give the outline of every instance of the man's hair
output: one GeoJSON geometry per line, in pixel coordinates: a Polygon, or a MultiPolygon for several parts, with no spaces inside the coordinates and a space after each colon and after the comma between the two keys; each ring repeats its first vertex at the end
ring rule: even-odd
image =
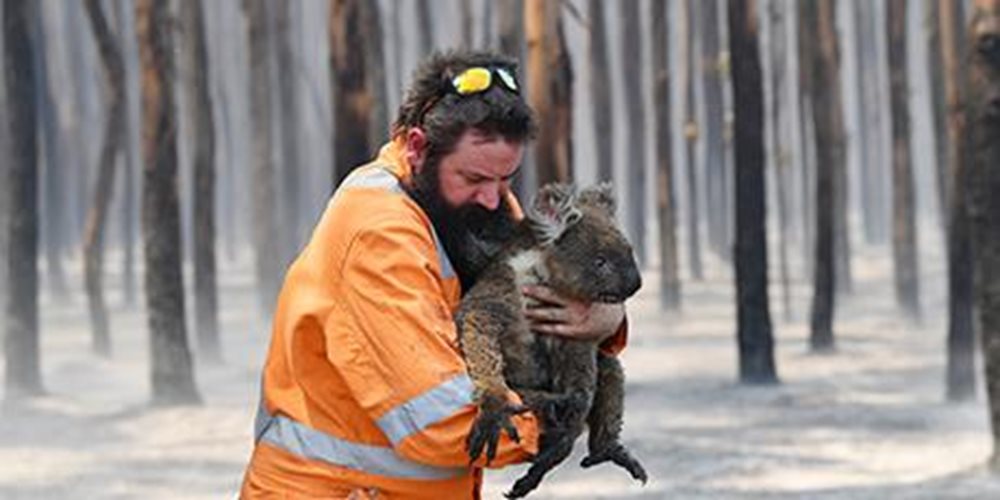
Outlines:
{"type": "Polygon", "coordinates": [[[483,92],[469,95],[458,95],[452,88],[451,79],[465,70],[472,67],[503,68],[516,75],[516,61],[494,52],[480,51],[454,50],[442,53],[434,53],[415,70],[412,82],[400,107],[391,133],[395,137],[404,134],[412,127],[421,127],[426,134],[429,157],[440,157],[450,153],[461,136],[467,129],[475,129],[489,136],[498,135],[509,141],[525,142],[535,137],[536,125],[532,111],[521,95],[508,89],[500,82],[494,81],[490,88],[483,92]]]}

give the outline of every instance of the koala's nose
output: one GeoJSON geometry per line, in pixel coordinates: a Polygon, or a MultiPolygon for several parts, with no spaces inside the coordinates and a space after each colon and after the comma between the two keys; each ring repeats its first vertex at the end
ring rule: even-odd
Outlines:
{"type": "Polygon", "coordinates": [[[633,259],[633,265],[628,268],[624,277],[624,280],[626,292],[626,296],[630,297],[636,293],[642,286],[642,281],[641,274],[634,258],[633,259]]]}

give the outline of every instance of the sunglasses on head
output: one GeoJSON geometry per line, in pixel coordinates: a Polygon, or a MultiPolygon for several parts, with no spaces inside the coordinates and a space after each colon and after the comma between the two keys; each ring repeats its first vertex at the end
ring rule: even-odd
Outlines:
{"type": "MultiPolygon", "coordinates": [[[[504,88],[513,93],[519,94],[519,87],[511,70],[499,66],[487,67],[476,66],[466,69],[449,80],[451,91],[460,96],[468,96],[488,91],[498,80],[504,88]]],[[[422,110],[420,116],[420,123],[423,123],[425,115],[445,96],[441,94],[428,101],[422,110]]]]}

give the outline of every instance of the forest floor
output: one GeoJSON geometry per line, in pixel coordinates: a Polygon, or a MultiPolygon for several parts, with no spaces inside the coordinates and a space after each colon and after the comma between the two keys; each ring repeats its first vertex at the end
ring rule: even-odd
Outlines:
{"type": "MultiPolygon", "coordinates": [[[[902,320],[896,315],[891,282],[891,263],[883,250],[855,256],[855,292],[839,301],[835,332],[838,351],[825,356],[808,353],[808,284],[792,283],[793,320],[784,321],[778,285],[771,285],[779,385],[747,388],[736,383],[735,313],[731,278],[720,272],[699,283],[685,282],[683,314],[658,313],[656,271],[646,274],[646,286],[630,304],[631,340],[622,358],[628,377],[624,439],[652,476],[647,485],[634,484],[623,471],[608,465],[585,471],[576,465],[586,450],[582,439],[569,461],[553,472],[530,498],[835,499],[1000,499],[1000,481],[981,467],[991,451],[985,399],[980,388],[977,401],[955,405],[944,402],[945,297],[943,267],[923,269],[925,315],[920,325],[902,320]]],[[[197,365],[197,379],[205,404],[199,407],[159,408],[149,406],[146,322],[138,308],[124,308],[120,288],[110,290],[115,355],[109,361],[91,355],[85,300],[78,289],[68,305],[42,296],[43,377],[49,395],[21,407],[0,408],[0,499],[234,498],[251,446],[251,423],[257,402],[259,371],[267,344],[267,332],[256,315],[249,261],[243,263],[223,265],[221,288],[224,366],[197,365]]],[[[488,472],[485,498],[500,498],[525,468],[488,472]]]]}

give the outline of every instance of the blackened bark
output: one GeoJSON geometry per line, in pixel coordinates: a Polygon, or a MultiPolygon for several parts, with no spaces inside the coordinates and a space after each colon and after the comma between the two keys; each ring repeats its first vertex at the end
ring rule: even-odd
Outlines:
{"type": "Polygon", "coordinates": [[[810,93],[814,117],[817,154],[816,177],[816,229],[813,296],[811,310],[811,321],[810,347],[814,351],[832,350],[835,344],[832,326],[835,306],[834,292],[836,288],[835,257],[835,247],[836,189],[843,187],[837,181],[837,171],[846,167],[843,163],[843,140],[840,93],[837,87],[839,75],[836,33],[834,12],[836,8],[834,0],[811,0],[801,5],[809,22],[806,29],[816,35],[811,52],[805,60],[815,78],[810,93]]]}
{"type": "Polygon", "coordinates": [[[735,249],[740,377],[742,383],[764,384],[777,382],[771,321],[769,311],[767,265],[764,158],[764,132],[763,89],[758,44],[758,33],[755,0],[728,0],[730,44],[733,66],[736,202],[736,236],[735,249]]]}
{"type": "Polygon", "coordinates": [[[5,397],[9,402],[44,393],[40,368],[38,286],[38,155],[36,143],[37,111],[35,107],[36,73],[34,66],[33,41],[38,5],[34,0],[3,0],[3,36],[5,93],[8,111],[2,125],[7,128],[9,149],[7,172],[3,187],[6,191],[9,214],[8,225],[3,229],[8,232],[7,268],[8,290],[4,341],[5,363],[5,397]]]}
{"type": "Polygon", "coordinates": [[[136,30],[139,43],[142,80],[143,126],[143,168],[142,211],[147,306],[151,338],[151,382],[153,403],[160,405],[193,404],[201,402],[194,380],[194,371],[186,333],[183,283],[182,278],[179,209],[177,186],[177,124],[172,82],[174,67],[170,17],[168,11],[168,0],[138,0],[136,4],[136,30]]]}
{"type": "MultiPolygon", "coordinates": [[[[613,139],[614,123],[614,110],[611,104],[611,84],[608,60],[607,39],[604,10],[606,2],[602,0],[588,0],[588,9],[590,21],[589,59],[590,57],[592,107],[593,111],[594,138],[597,155],[597,181],[614,181],[613,139]]],[[[654,65],[661,61],[656,60],[654,65]]]]}
{"type": "MultiPolygon", "coordinates": [[[[701,200],[699,194],[697,178],[697,147],[699,132],[696,107],[695,74],[696,63],[695,54],[695,24],[697,19],[696,0],[686,0],[680,5],[683,10],[682,23],[685,28],[681,40],[684,45],[684,66],[682,72],[682,86],[684,94],[684,128],[688,209],[687,213],[688,249],[691,277],[698,281],[703,280],[703,271],[701,251],[700,214],[701,200]]],[[[725,203],[713,206],[715,211],[725,211],[725,203]]],[[[717,201],[724,200],[724,196],[717,201]]]]}
{"type": "Polygon", "coordinates": [[[418,59],[424,59],[435,47],[435,43],[433,33],[433,27],[429,0],[416,0],[417,18],[417,25],[418,29],[420,54],[418,55],[418,59]]]}
{"type": "Polygon", "coordinates": [[[948,326],[946,394],[948,399],[954,401],[968,400],[975,397],[975,343],[973,321],[973,275],[967,211],[965,204],[967,184],[966,179],[973,146],[968,126],[966,45],[964,28],[965,12],[962,3],[951,0],[935,0],[940,3],[939,16],[933,21],[939,24],[942,61],[942,68],[945,74],[942,80],[947,112],[946,121],[947,144],[945,159],[947,163],[946,183],[949,191],[945,198],[949,204],[947,211],[949,218],[947,226],[949,322],[948,326]]]}
{"type": "Polygon", "coordinates": [[[378,2],[361,2],[361,12],[363,36],[365,41],[365,63],[367,67],[366,72],[370,87],[371,103],[368,138],[370,146],[377,147],[387,141],[390,122],[387,106],[387,93],[385,83],[385,63],[383,43],[382,18],[378,2]]]}
{"type": "Polygon", "coordinates": [[[371,118],[371,96],[369,78],[364,57],[357,57],[357,47],[365,47],[365,38],[362,25],[364,2],[360,0],[331,0],[329,24],[331,88],[334,111],[334,184],[338,185],[351,170],[369,160],[371,146],[368,140],[369,122],[371,118]]]}
{"type": "MultiPolygon", "coordinates": [[[[122,199],[122,212],[121,225],[123,254],[122,267],[122,276],[123,298],[126,305],[132,306],[136,303],[137,291],[134,251],[137,230],[136,217],[137,194],[135,176],[138,169],[138,154],[137,150],[138,138],[134,138],[135,131],[131,123],[131,109],[134,109],[130,101],[128,89],[133,85],[135,67],[125,64],[126,84],[122,89],[125,106],[122,121],[123,160],[122,199]]],[[[124,57],[131,52],[135,39],[130,17],[126,11],[131,7],[131,3],[124,1],[115,2],[117,17],[118,33],[124,57]]]]}
{"type": "Polygon", "coordinates": [[[973,141],[973,155],[968,174],[968,193],[967,204],[973,253],[977,318],[981,336],[993,439],[993,453],[989,463],[994,471],[1000,469],[1000,216],[1000,195],[1000,143],[1000,77],[1000,0],[976,0],[970,32],[969,59],[970,122],[973,141]]]}
{"type": "Polygon", "coordinates": [[[936,187],[937,192],[941,226],[947,231],[947,226],[949,206],[947,190],[948,180],[948,149],[947,114],[945,90],[945,75],[941,40],[942,32],[939,23],[942,13],[938,0],[925,0],[925,8],[924,29],[926,37],[932,118],[932,129],[934,134],[936,187]]]}
{"type": "Polygon", "coordinates": [[[535,146],[535,163],[538,175],[537,182],[539,186],[551,182],[571,182],[573,177],[572,166],[572,125],[571,106],[573,75],[563,30],[559,4],[542,0],[526,0],[525,5],[525,32],[528,50],[528,98],[538,117],[539,133],[535,146]]]}
{"type": "Polygon", "coordinates": [[[300,135],[299,122],[298,94],[295,87],[296,77],[299,71],[294,64],[293,37],[291,9],[299,7],[292,2],[272,2],[275,33],[273,37],[278,100],[280,148],[279,176],[276,180],[281,187],[281,223],[277,226],[281,234],[280,263],[286,266],[294,257],[294,253],[300,248],[304,238],[305,228],[302,221],[300,205],[303,199],[301,188],[303,167],[300,160],[298,139],[300,135]]]}
{"type": "Polygon", "coordinates": [[[653,0],[651,4],[652,32],[652,60],[654,83],[654,140],[656,145],[657,201],[660,245],[660,263],[661,307],[665,310],[680,310],[682,299],[679,272],[676,227],[676,209],[672,163],[672,129],[671,125],[669,43],[667,0],[653,0]]]}
{"type": "Polygon", "coordinates": [[[785,135],[787,131],[783,104],[785,96],[787,54],[786,45],[786,13],[783,0],[769,0],[768,11],[770,19],[771,75],[772,99],[771,105],[772,137],[772,161],[774,177],[775,195],[779,228],[779,273],[781,282],[784,319],[791,322],[792,313],[788,256],[789,223],[788,210],[788,189],[790,162],[790,157],[785,135]]]}
{"type": "Polygon", "coordinates": [[[181,5],[181,16],[187,40],[184,46],[183,57],[188,76],[187,87],[189,114],[191,128],[194,181],[192,187],[194,217],[195,323],[199,355],[209,361],[218,362],[221,358],[218,319],[218,298],[216,278],[215,229],[215,137],[214,120],[210,95],[210,73],[207,57],[205,26],[202,0],[185,0],[181,5]]]}
{"type": "Polygon", "coordinates": [[[800,128],[801,173],[800,177],[802,194],[801,221],[804,254],[803,258],[806,276],[814,273],[815,247],[815,225],[811,222],[816,220],[816,200],[813,156],[815,143],[814,118],[815,112],[812,108],[813,76],[811,65],[815,53],[816,34],[809,31],[811,26],[815,26],[815,22],[810,21],[809,10],[812,6],[802,2],[795,2],[797,19],[796,42],[799,64],[798,85],[799,113],[798,120],[800,128]]]}
{"type": "Polygon", "coordinates": [[[95,183],[92,200],[85,224],[83,247],[84,253],[85,283],[92,328],[92,349],[99,355],[109,358],[112,352],[109,321],[103,290],[104,240],[108,206],[113,195],[118,157],[122,149],[123,123],[125,109],[124,90],[124,60],[118,41],[112,32],[104,12],[98,0],[85,0],[84,5],[96,40],[104,71],[106,100],[108,109],[104,133],[104,140],[98,165],[98,176],[95,183]]]}
{"type": "MultiPolygon", "coordinates": [[[[272,311],[277,296],[280,277],[278,234],[276,219],[276,178],[273,151],[271,88],[270,48],[272,32],[267,11],[268,2],[261,0],[244,0],[243,6],[248,30],[250,78],[250,113],[254,147],[253,156],[253,233],[256,252],[255,265],[261,311],[272,311]]],[[[368,129],[356,123],[355,127],[364,133],[368,129]]]]}
{"type": "Polygon", "coordinates": [[[893,184],[893,246],[896,298],[903,312],[910,318],[917,319],[920,315],[918,263],[918,245],[915,220],[915,190],[910,151],[910,121],[908,100],[909,88],[907,73],[906,22],[907,0],[889,0],[887,18],[889,38],[889,56],[893,145],[892,150],[893,184]]]}
{"type": "Polygon", "coordinates": [[[639,2],[627,1],[619,2],[620,10],[623,70],[624,74],[633,76],[623,79],[625,97],[627,134],[627,149],[626,172],[628,199],[628,234],[640,266],[644,266],[647,262],[645,247],[646,168],[645,135],[645,110],[641,72],[641,64],[643,60],[641,38],[642,28],[639,19],[639,2]]]}

